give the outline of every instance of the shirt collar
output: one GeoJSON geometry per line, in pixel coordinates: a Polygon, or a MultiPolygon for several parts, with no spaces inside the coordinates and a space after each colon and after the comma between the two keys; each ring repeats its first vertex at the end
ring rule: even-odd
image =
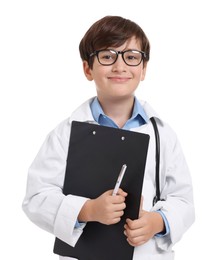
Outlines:
{"type": "Polygon", "coordinates": [[[145,122],[146,123],[147,123],[149,119],[142,106],[136,97],[135,98],[135,99],[133,111],[131,118],[131,119],[136,118],[139,114],[142,117],[145,122]]]}
{"type": "MultiPolygon", "coordinates": [[[[147,123],[149,119],[142,106],[136,97],[135,98],[134,106],[131,118],[129,120],[136,118],[138,115],[142,117],[145,122],[146,123],[147,123]]],[[[93,116],[95,120],[95,121],[99,123],[100,114],[101,115],[106,116],[102,109],[97,97],[95,97],[91,104],[91,109],[93,116]]]]}

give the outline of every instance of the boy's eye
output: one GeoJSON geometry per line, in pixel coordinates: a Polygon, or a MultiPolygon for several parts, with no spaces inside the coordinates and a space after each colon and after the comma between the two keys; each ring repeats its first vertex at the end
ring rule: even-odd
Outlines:
{"type": "Polygon", "coordinates": [[[104,55],[106,56],[102,56],[102,59],[109,59],[113,58],[109,55],[104,55]]]}
{"type": "Polygon", "coordinates": [[[109,52],[108,52],[104,51],[106,52],[101,52],[100,55],[100,59],[105,60],[109,60],[113,59],[113,61],[116,57],[116,54],[109,52]]]}
{"type": "Polygon", "coordinates": [[[125,59],[130,60],[139,60],[141,55],[139,54],[141,53],[137,53],[129,52],[124,54],[125,58],[125,59]]]}
{"type": "Polygon", "coordinates": [[[137,58],[137,57],[133,55],[129,55],[125,57],[126,59],[131,60],[136,60],[137,58]]]}

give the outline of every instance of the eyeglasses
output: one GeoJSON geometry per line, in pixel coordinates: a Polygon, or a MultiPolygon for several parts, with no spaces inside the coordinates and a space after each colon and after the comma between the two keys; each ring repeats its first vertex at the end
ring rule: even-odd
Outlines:
{"type": "Polygon", "coordinates": [[[93,57],[95,54],[97,58],[99,63],[102,65],[107,66],[114,64],[117,60],[118,59],[118,55],[121,54],[124,62],[129,66],[137,66],[141,63],[144,58],[147,59],[148,57],[148,55],[142,51],[136,50],[117,51],[110,49],[104,49],[100,50],[97,50],[90,54],[90,57],[93,57]]]}

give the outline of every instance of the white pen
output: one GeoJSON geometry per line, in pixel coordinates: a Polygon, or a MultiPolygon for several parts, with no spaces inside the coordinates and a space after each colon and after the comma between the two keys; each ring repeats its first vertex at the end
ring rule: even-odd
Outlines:
{"type": "Polygon", "coordinates": [[[122,180],[127,167],[127,166],[125,163],[122,167],[120,172],[116,183],[113,191],[112,195],[116,195],[118,191],[122,180]]]}

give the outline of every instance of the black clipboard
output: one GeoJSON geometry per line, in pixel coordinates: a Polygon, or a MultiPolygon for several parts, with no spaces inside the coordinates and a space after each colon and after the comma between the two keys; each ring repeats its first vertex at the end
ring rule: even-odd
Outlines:
{"type": "Polygon", "coordinates": [[[73,121],[71,131],[64,184],[63,191],[65,195],[71,194],[91,198],[96,198],[104,192],[114,188],[119,172],[123,164],[127,164],[127,169],[121,184],[121,186],[128,194],[126,201],[127,206],[124,212],[124,215],[119,223],[112,225],[106,225],[95,222],[88,222],[80,238],[74,248],[57,238],[55,240],[54,249],[54,253],[64,256],[74,257],[80,260],[120,260],[125,259],[129,260],[133,258],[133,254],[134,248],[129,245],[124,234],[124,226],[126,218],[134,219],[138,218],[142,188],[144,174],[149,143],[149,135],[141,133],[87,123],[83,122],[73,121]]]}

